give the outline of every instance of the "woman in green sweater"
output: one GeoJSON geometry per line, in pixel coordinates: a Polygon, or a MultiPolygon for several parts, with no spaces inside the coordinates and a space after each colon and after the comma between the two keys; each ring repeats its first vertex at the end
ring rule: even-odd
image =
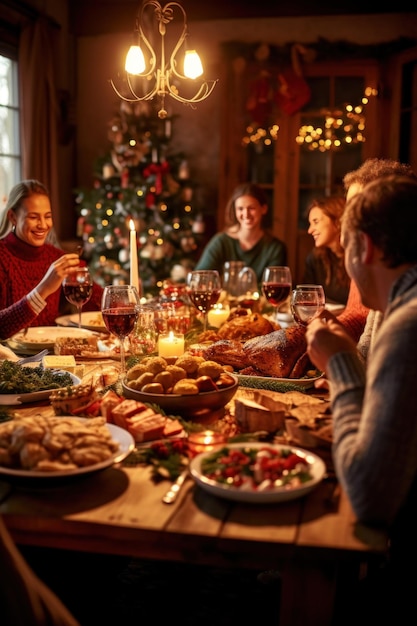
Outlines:
{"type": "Polygon", "coordinates": [[[267,231],[263,224],[263,219],[268,211],[267,198],[262,188],[252,183],[243,183],[236,187],[227,204],[226,211],[226,217],[227,229],[213,236],[206,246],[195,268],[197,270],[215,269],[223,274],[223,266],[226,261],[242,261],[244,265],[250,267],[255,271],[259,283],[261,283],[263,270],[268,266],[287,265],[287,248],[285,243],[267,231]]]}

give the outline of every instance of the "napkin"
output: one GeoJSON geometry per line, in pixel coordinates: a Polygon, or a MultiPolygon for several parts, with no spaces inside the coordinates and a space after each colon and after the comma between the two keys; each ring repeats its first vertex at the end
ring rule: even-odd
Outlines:
{"type": "Polygon", "coordinates": [[[17,356],[12,350],[7,347],[3,345],[0,345],[0,360],[5,360],[14,361],[14,362],[18,361],[20,357],[17,356]]]}

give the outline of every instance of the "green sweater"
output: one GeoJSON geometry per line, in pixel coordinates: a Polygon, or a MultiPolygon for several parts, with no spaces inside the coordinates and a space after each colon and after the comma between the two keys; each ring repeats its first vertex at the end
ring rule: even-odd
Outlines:
{"type": "Polygon", "coordinates": [[[239,241],[223,232],[213,236],[206,246],[195,268],[197,270],[204,270],[209,269],[218,270],[221,275],[223,272],[223,264],[227,261],[243,261],[244,265],[250,267],[255,271],[260,284],[264,268],[268,266],[287,265],[287,249],[285,244],[276,237],[269,233],[265,233],[261,240],[251,250],[242,250],[239,241]]]}

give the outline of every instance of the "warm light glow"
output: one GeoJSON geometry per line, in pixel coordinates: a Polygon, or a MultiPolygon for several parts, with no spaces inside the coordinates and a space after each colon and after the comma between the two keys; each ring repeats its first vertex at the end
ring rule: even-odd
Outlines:
{"type": "Polygon", "coordinates": [[[189,78],[194,79],[202,75],[203,71],[202,63],[198,54],[195,50],[189,50],[185,52],[184,65],[184,75],[189,78]]]}
{"type": "Polygon", "coordinates": [[[140,47],[136,45],[132,45],[130,48],[126,57],[125,66],[125,71],[133,75],[139,75],[144,71],[146,66],[144,56],[142,51],[140,47]]]}
{"type": "Polygon", "coordinates": [[[158,113],[159,119],[165,119],[168,114],[165,107],[165,99],[167,95],[178,101],[188,105],[194,108],[194,104],[205,100],[212,92],[218,80],[202,81],[193,96],[180,95],[180,91],[188,84],[195,89],[195,85],[191,82],[203,74],[203,68],[199,57],[195,50],[184,51],[184,74],[177,69],[182,66],[177,57],[188,36],[186,12],[178,2],[169,2],[163,8],[157,0],[146,0],[138,11],[135,29],[135,44],[130,48],[126,60],[126,85],[122,88],[117,87],[112,79],[110,82],[118,96],[123,100],[130,102],[146,100],[151,100],[156,96],[161,99],[161,107],[158,113]],[[182,31],[170,55],[165,53],[165,38],[167,27],[174,18],[174,10],[182,14],[182,31]],[[153,26],[152,19],[156,20],[161,41],[155,42],[156,30],[153,26]]]}
{"type": "Polygon", "coordinates": [[[365,90],[365,95],[362,99],[360,105],[353,105],[349,103],[345,105],[345,111],[328,111],[324,112],[324,121],[323,128],[319,127],[315,128],[311,125],[307,125],[300,127],[298,135],[295,140],[299,145],[311,150],[318,150],[322,152],[341,149],[345,145],[351,145],[365,142],[365,134],[364,136],[366,118],[365,117],[364,108],[369,102],[369,96],[377,96],[377,90],[368,86],[365,90]]]}

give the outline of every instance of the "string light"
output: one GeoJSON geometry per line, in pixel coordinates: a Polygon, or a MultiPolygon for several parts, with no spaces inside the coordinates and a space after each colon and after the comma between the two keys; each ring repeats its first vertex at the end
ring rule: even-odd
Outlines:
{"type": "Polygon", "coordinates": [[[261,127],[257,127],[249,126],[245,129],[247,134],[243,137],[242,142],[245,147],[249,146],[251,144],[262,144],[266,146],[272,145],[273,141],[277,140],[279,129],[279,125],[275,124],[266,129],[261,127]]]}
{"type": "Polygon", "coordinates": [[[317,150],[324,152],[331,150],[338,150],[348,145],[362,143],[366,140],[365,135],[366,119],[364,111],[365,107],[369,103],[369,98],[377,95],[377,90],[368,86],[365,92],[360,104],[355,106],[351,104],[346,104],[344,111],[327,111],[325,115],[323,127],[319,126],[307,125],[300,127],[296,141],[298,145],[305,147],[309,150],[317,150]]]}

